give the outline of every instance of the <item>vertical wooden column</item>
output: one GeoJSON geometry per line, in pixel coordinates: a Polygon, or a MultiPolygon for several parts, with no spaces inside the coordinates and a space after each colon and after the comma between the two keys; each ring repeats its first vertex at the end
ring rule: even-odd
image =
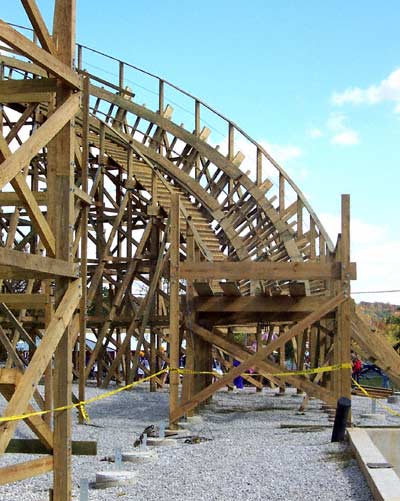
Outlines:
{"type": "MultiPolygon", "coordinates": [[[[73,124],[69,121],[52,142],[49,148],[48,175],[49,210],[49,222],[56,237],[56,258],[72,261],[72,227],[74,219],[73,194],[72,189],[74,180],[73,176],[74,172],[73,166],[74,152],[73,124]]],[[[54,417],[54,499],[67,500],[71,499],[71,411],[58,412],[54,417]]],[[[54,27],[54,36],[57,42],[59,59],[72,68],[75,40],[75,1],[57,0],[55,4],[54,27]]],[[[71,401],[72,363],[72,349],[69,329],[67,328],[55,353],[54,368],[54,406],[70,405],[71,401]]],[[[57,88],[56,107],[60,106],[71,94],[71,90],[59,82],[57,88]]],[[[68,279],[56,279],[55,306],[59,303],[68,285],[68,279]]]]}
{"type": "MultiPolygon", "coordinates": [[[[282,345],[279,351],[279,364],[282,371],[282,372],[286,372],[286,367],[285,363],[286,359],[285,354],[285,345],[286,344],[282,345]]],[[[283,394],[284,393],[286,392],[286,387],[284,382],[283,384],[279,389],[279,393],[283,394]]],[[[279,330],[279,336],[280,336],[284,335],[285,331],[285,327],[280,325],[279,330]]]]}
{"type": "MultiPolygon", "coordinates": [[[[259,352],[262,347],[262,327],[260,323],[257,324],[256,336],[256,340],[257,352],[259,352]]],[[[256,390],[256,392],[261,392],[262,390],[262,388],[257,387],[256,390]]],[[[260,381],[262,384],[263,378],[263,376],[260,376],[260,381]]]]}
{"type": "MultiPolygon", "coordinates": [[[[335,363],[343,363],[350,362],[350,347],[351,327],[350,318],[351,312],[350,289],[350,275],[349,271],[350,257],[350,195],[342,195],[341,202],[341,213],[342,217],[341,222],[340,254],[341,270],[341,279],[339,287],[344,293],[347,298],[338,308],[337,315],[337,331],[334,350],[335,354],[335,363]]],[[[336,383],[335,388],[336,397],[351,397],[351,369],[343,369],[337,372],[339,377],[335,379],[336,383]]]]}
{"type": "MultiPolygon", "coordinates": [[[[53,409],[53,362],[51,361],[48,366],[45,372],[45,393],[44,398],[45,404],[44,409],[53,409]]],[[[47,327],[51,320],[53,312],[53,306],[50,295],[51,289],[51,284],[49,280],[45,280],[44,283],[44,290],[45,294],[48,294],[49,300],[45,307],[44,315],[45,319],[45,327],[47,327]]],[[[44,421],[51,427],[52,423],[52,413],[48,413],[43,416],[44,421]]]]}
{"type": "MultiPolygon", "coordinates": [[[[49,213],[51,213],[51,224],[56,237],[56,258],[71,262],[73,258],[72,253],[72,244],[74,216],[73,192],[74,178],[74,148],[75,142],[73,124],[71,120],[63,128],[54,139],[52,149],[53,155],[49,160],[49,213]]],[[[56,413],[54,417],[54,499],[62,501],[71,499],[71,410],[56,413]]],[[[60,60],[72,68],[75,48],[75,29],[76,9],[75,0],[56,0],[55,4],[53,28],[55,42],[60,60]]],[[[64,333],[55,352],[54,399],[55,407],[71,405],[72,381],[72,350],[69,327],[64,333]]],[[[72,90],[58,80],[57,86],[56,107],[60,106],[71,96],[72,90]]],[[[61,300],[69,283],[68,279],[56,278],[55,301],[56,308],[61,300]]]]}
{"type": "MultiPolygon", "coordinates": [[[[82,209],[81,224],[81,257],[82,295],[80,303],[79,321],[80,325],[79,342],[79,401],[85,400],[85,387],[86,379],[85,375],[86,355],[86,325],[87,303],[87,258],[88,236],[88,223],[89,207],[85,204],[82,209]]],[[[82,153],[81,168],[82,190],[87,194],[88,188],[88,180],[89,132],[89,77],[85,76],[83,80],[83,112],[82,135],[82,153]]],[[[79,423],[83,424],[84,421],[82,413],[79,413],[79,423]]]]}
{"type": "MultiPolygon", "coordinates": [[[[174,192],[171,196],[171,215],[170,238],[170,313],[169,335],[170,355],[170,368],[173,369],[179,368],[179,277],[180,233],[180,224],[179,195],[174,192]]],[[[178,406],[179,380],[179,374],[172,369],[169,376],[170,382],[170,417],[178,406]]],[[[170,419],[170,427],[176,427],[176,424],[170,419]]]]}
{"type": "MultiPolygon", "coordinates": [[[[96,195],[96,215],[97,219],[96,238],[96,259],[101,260],[103,256],[106,243],[104,228],[104,184],[105,176],[104,172],[105,156],[105,126],[101,122],[100,126],[99,149],[99,167],[101,170],[101,175],[96,195]]],[[[101,277],[95,296],[95,315],[101,318],[103,315],[103,277],[101,277]]],[[[101,348],[97,355],[97,375],[96,373],[97,384],[100,388],[102,381],[102,362],[104,354],[103,348],[101,348]]],[[[100,325],[97,330],[97,337],[101,331],[100,325]]]]}
{"type": "MultiPolygon", "coordinates": [[[[152,303],[151,311],[150,334],[150,371],[152,375],[157,372],[156,361],[156,334],[154,328],[154,318],[158,313],[158,290],[151,299],[152,303]]],[[[152,283],[158,258],[159,248],[159,227],[157,223],[157,217],[152,216],[153,221],[150,238],[150,261],[151,259],[150,267],[150,283],[152,283]]],[[[154,377],[150,381],[150,392],[155,392],[157,389],[157,383],[154,377]]]]}
{"type": "MultiPolygon", "coordinates": [[[[186,305],[187,305],[185,313],[189,321],[189,325],[195,323],[195,314],[192,303],[194,295],[193,281],[188,279],[186,283],[186,305]]],[[[194,333],[188,329],[186,331],[186,364],[185,369],[194,370],[194,333]]],[[[193,232],[191,227],[188,222],[186,230],[186,262],[192,262],[195,258],[195,244],[193,232]]],[[[193,395],[194,374],[185,374],[183,379],[182,394],[182,404],[191,399],[193,395]]]]}

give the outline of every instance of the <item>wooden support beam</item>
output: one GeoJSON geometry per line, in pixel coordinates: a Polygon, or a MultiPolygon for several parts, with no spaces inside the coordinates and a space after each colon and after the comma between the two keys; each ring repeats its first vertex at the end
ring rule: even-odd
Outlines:
{"type": "MultiPolygon", "coordinates": [[[[152,230],[152,221],[150,221],[146,227],[139,244],[137,247],[134,258],[129,265],[124,277],[114,299],[112,306],[107,318],[102,323],[101,329],[98,335],[96,345],[93,349],[85,371],[85,379],[87,379],[100,351],[103,344],[103,341],[111,324],[116,318],[117,310],[120,305],[129,285],[135,276],[139,262],[139,256],[141,256],[145,248],[152,230]]],[[[116,358],[120,357],[117,352],[116,358]]]]}
{"type": "Polygon", "coordinates": [[[193,299],[192,308],[198,313],[228,313],[226,312],[265,313],[269,312],[276,313],[290,313],[294,312],[309,313],[323,305],[326,301],[326,297],[302,297],[280,296],[222,296],[202,297],[198,296],[193,299]]]}
{"type": "Polygon", "coordinates": [[[175,422],[189,410],[196,407],[203,401],[209,398],[216,391],[230,383],[243,372],[254,367],[258,367],[260,362],[264,361],[267,356],[290,340],[330,311],[346,300],[342,293],[326,302],[323,306],[313,312],[290,329],[282,336],[244,361],[237,367],[233,368],[230,372],[214,383],[194,396],[191,401],[182,405],[170,415],[170,421],[175,422]]]}
{"type": "Polygon", "coordinates": [[[48,294],[28,294],[0,294],[0,303],[5,303],[9,308],[13,308],[17,309],[21,308],[33,310],[40,310],[44,308],[50,299],[48,294]]]}
{"type": "MultiPolygon", "coordinates": [[[[53,445],[53,435],[52,431],[50,427],[45,421],[43,416],[37,416],[39,415],[26,418],[26,423],[32,431],[39,439],[43,446],[48,450],[52,449],[53,445]]],[[[14,388],[12,387],[5,388],[0,386],[0,391],[7,401],[10,401],[14,393],[14,388]]],[[[25,411],[28,413],[34,413],[36,410],[30,403],[25,411]]],[[[22,373],[19,373],[17,380],[19,382],[22,376],[22,373]]],[[[38,395],[38,390],[35,388],[34,396],[38,395]]],[[[16,368],[15,370],[17,373],[18,371],[16,368]]]]}
{"type": "MultiPolygon", "coordinates": [[[[0,192],[0,206],[4,207],[8,206],[13,207],[18,207],[25,206],[25,202],[14,192],[0,192]]],[[[47,205],[47,201],[48,197],[47,192],[30,191],[38,205],[47,205]]]]}
{"type": "MultiPolygon", "coordinates": [[[[19,172],[11,181],[12,186],[26,209],[40,237],[50,256],[55,256],[55,237],[49,226],[47,221],[41,211],[38,204],[27,183],[23,174],[19,172]]],[[[0,134],[0,160],[5,161],[3,160],[12,158],[12,153],[3,137],[0,134]]]]}
{"type": "Polygon", "coordinates": [[[35,0],[21,0],[27,14],[34,29],[36,35],[43,48],[54,56],[58,55],[57,54],[55,45],[42,16],[38,7],[35,0]]]}
{"type": "MultiPolygon", "coordinates": [[[[252,261],[240,262],[225,262],[218,262],[182,263],[180,269],[180,274],[181,278],[201,280],[217,280],[221,279],[238,280],[248,279],[253,280],[317,280],[334,279],[339,280],[341,277],[341,263],[290,262],[292,263],[282,262],[277,263],[269,262],[256,262],[252,261]]],[[[355,263],[349,263],[349,272],[351,281],[356,278],[356,270],[355,263]]]]}
{"type": "Polygon", "coordinates": [[[4,80],[0,81],[0,100],[3,104],[12,103],[36,103],[47,102],[51,100],[53,94],[56,90],[56,79],[52,78],[40,78],[42,79],[19,80],[4,80]]]}
{"type": "Polygon", "coordinates": [[[53,470],[53,456],[47,456],[45,457],[21,463],[0,468],[0,485],[3,485],[46,473],[53,470]]]}
{"type": "MultiPolygon", "coordinates": [[[[47,118],[46,122],[42,125],[8,158],[0,164],[0,190],[9,182],[26,166],[27,166],[40,149],[44,147],[65,125],[78,112],[80,104],[80,92],[70,96],[51,116],[47,118]]],[[[0,20],[0,30],[2,22],[0,20]]]]}
{"type": "Polygon", "coordinates": [[[64,83],[74,89],[80,89],[80,82],[79,78],[75,72],[57,57],[52,55],[45,50],[40,48],[5,22],[0,19],[0,39],[19,53],[25,56],[56,77],[61,79],[64,83]]]}
{"type": "MultiPolygon", "coordinates": [[[[339,285],[339,290],[342,291],[346,299],[338,308],[337,321],[337,333],[334,339],[334,363],[341,363],[350,362],[350,353],[351,347],[350,343],[351,335],[351,310],[350,287],[351,274],[349,270],[350,262],[350,195],[342,195],[341,200],[341,233],[339,255],[342,268],[342,272],[341,281],[339,285]]],[[[343,369],[337,372],[335,381],[336,383],[334,389],[337,398],[344,397],[351,399],[351,369],[343,369]]]]}
{"type": "Polygon", "coordinates": [[[0,246],[0,261],[3,267],[8,267],[12,270],[25,270],[28,272],[37,273],[38,277],[46,276],[49,278],[56,276],[66,277],[76,279],[79,275],[77,264],[69,263],[63,260],[50,258],[38,255],[7,249],[0,246]]]}
{"type": "MultiPolygon", "coordinates": [[[[70,115],[52,140],[48,164],[48,180],[51,191],[48,210],[53,230],[56,236],[56,257],[72,264],[73,229],[75,220],[73,194],[75,171],[75,144],[74,115],[70,115]]],[[[54,498],[61,501],[71,500],[72,490],[71,439],[72,429],[71,410],[65,410],[54,414],[54,498]]],[[[72,315],[65,324],[58,343],[54,345],[54,405],[58,407],[70,405],[72,392],[72,341],[75,337],[71,321],[72,315]]],[[[62,65],[66,66],[69,72],[73,71],[75,46],[76,0],[54,0],[53,37],[57,50],[58,59],[62,65]]],[[[67,278],[57,276],[55,286],[55,303],[56,309],[48,327],[57,316],[57,312],[72,284],[67,278]]],[[[56,98],[56,111],[50,118],[59,113],[75,96],[70,86],[64,79],[65,84],[59,82],[56,98]]],[[[77,322],[76,334],[79,329],[79,318],[76,314],[77,322]]],[[[81,291],[82,281],[79,279],[78,290],[81,291]]],[[[81,294],[79,294],[78,302],[75,307],[80,303],[81,294]]],[[[81,97],[79,92],[79,105],[81,97]]]]}
{"type": "MultiPolygon", "coordinates": [[[[171,214],[170,237],[170,303],[169,310],[170,318],[169,335],[170,357],[170,364],[171,368],[179,368],[179,354],[180,348],[179,325],[179,280],[180,276],[179,272],[180,248],[180,209],[179,194],[173,193],[171,197],[171,214]]],[[[172,371],[169,376],[170,378],[170,398],[169,402],[170,422],[170,426],[175,427],[175,420],[171,419],[178,406],[179,398],[178,394],[179,384],[179,375],[176,371],[172,371]]]]}
{"type": "MultiPolygon", "coordinates": [[[[12,397],[4,412],[4,416],[9,416],[18,415],[24,412],[33,394],[34,390],[49,362],[67,326],[71,320],[74,312],[79,302],[80,296],[81,280],[76,280],[70,284],[62,300],[57,308],[51,321],[43,336],[40,344],[36,350],[30,363],[16,388],[12,397]]],[[[0,424],[0,453],[3,453],[6,449],[14,431],[18,423],[17,421],[11,421],[0,424]]]]}
{"type": "Polygon", "coordinates": [[[12,326],[18,333],[28,344],[31,350],[36,350],[36,345],[34,341],[22,325],[10,310],[4,303],[0,303],[0,312],[3,313],[10,322],[12,326]]]}
{"type": "MultiPolygon", "coordinates": [[[[12,439],[9,444],[5,452],[7,453],[20,454],[47,454],[52,453],[52,449],[45,447],[39,440],[33,439],[12,439]]],[[[97,455],[97,441],[79,441],[75,440],[71,442],[72,448],[72,455],[78,455],[93,456],[97,455]]]]}

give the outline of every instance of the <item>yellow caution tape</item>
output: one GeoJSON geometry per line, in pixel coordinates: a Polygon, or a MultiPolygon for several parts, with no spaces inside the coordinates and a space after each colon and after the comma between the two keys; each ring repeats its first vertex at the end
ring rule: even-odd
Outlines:
{"type": "MultiPolygon", "coordinates": [[[[209,374],[218,377],[222,375],[214,371],[194,371],[187,369],[180,369],[174,368],[170,369],[166,368],[159,371],[138,381],[129,384],[83,401],[68,405],[55,408],[17,415],[0,417],[0,422],[16,421],[26,419],[31,417],[44,415],[53,412],[59,412],[77,408],[82,414],[85,420],[90,422],[85,406],[92,403],[109,397],[132,388],[164,373],[171,372],[176,372],[184,374],[209,374]]],[[[343,369],[351,369],[351,363],[344,363],[329,366],[299,371],[293,371],[278,373],[264,373],[263,376],[276,376],[280,377],[300,375],[305,375],[333,371],[343,369]]],[[[252,376],[257,374],[248,374],[252,376]]]]}
{"type": "Polygon", "coordinates": [[[104,399],[143,383],[163,373],[167,372],[167,369],[164,369],[152,375],[146,377],[138,381],[132,383],[123,387],[113,390],[89,399],[72,404],[51,409],[44,410],[12,416],[6,416],[0,417],[0,422],[16,421],[26,419],[31,417],[44,415],[48,413],[55,412],[59,412],[76,408],[82,409],[85,406],[96,401],[104,399]]]}
{"type": "Polygon", "coordinates": [[[85,405],[81,402],[80,401],[78,409],[81,415],[85,422],[86,421],[89,425],[90,423],[90,418],[86,409],[85,405]]]}
{"type": "Polygon", "coordinates": [[[356,380],[352,378],[353,383],[368,397],[374,400],[376,400],[379,405],[388,412],[393,415],[398,416],[400,417],[400,413],[394,410],[382,403],[381,402],[380,400],[370,395],[365,389],[365,388],[360,385],[356,380]]]}
{"type": "MultiPolygon", "coordinates": [[[[301,370],[297,371],[289,371],[278,373],[280,372],[275,373],[275,372],[259,374],[260,373],[245,373],[246,375],[251,376],[268,376],[285,377],[301,375],[305,375],[321,373],[329,372],[344,369],[351,369],[352,366],[350,362],[348,363],[344,363],[310,369],[301,370]]],[[[171,369],[171,372],[178,372],[184,374],[208,374],[217,376],[221,376],[221,374],[214,371],[195,371],[188,369],[171,369]]]]}

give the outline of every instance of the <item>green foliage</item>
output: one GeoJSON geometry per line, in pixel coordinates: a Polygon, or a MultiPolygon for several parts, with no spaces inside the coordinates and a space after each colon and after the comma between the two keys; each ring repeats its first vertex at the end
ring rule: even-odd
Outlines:
{"type": "Polygon", "coordinates": [[[246,343],[247,339],[247,334],[243,333],[234,333],[233,335],[233,339],[236,343],[244,345],[246,343]]]}

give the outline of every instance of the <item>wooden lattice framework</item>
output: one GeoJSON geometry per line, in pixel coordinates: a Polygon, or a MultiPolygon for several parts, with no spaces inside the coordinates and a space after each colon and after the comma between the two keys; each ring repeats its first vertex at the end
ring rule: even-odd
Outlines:
{"type": "MultiPolygon", "coordinates": [[[[131,383],[139,366],[148,374],[154,374],[164,361],[174,369],[185,352],[187,370],[210,371],[213,357],[220,360],[226,373],[214,384],[207,375],[185,374],[180,394],[178,373],[170,373],[170,425],[189,413],[247,369],[254,368],[284,392],[285,382],[333,405],[339,396],[350,396],[350,371],[346,368],[326,375],[278,377],[284,366],[285,348],[290,344],[299,367],[308,348],[312,367],[349,362],[351,341],[381,365],[395,381],[399,381],[400,367],[398,355],[375,337],[354,313],[350,295],[350,281],[356,278],[355,264],[350,261],[350,196],[342,196],[342,230],[335,247],[301,191],[269,154],[238,127],[196,98],[160,78],[81,45],[75,48],[75,0],[55,0],[53,34],[48,30],[34,0],[20,0],[33,27],[33,40],[0,20],[0,40],[4,43],[0,55],[0,162],[0,261],[0,355],[6,365],[0,369],[0,392],[8,403],[3,417],[70,404],[72,400],[72,377],[79,379],[79,400],[85,399],[85,382],[96,364],[98,385],[131,383]],[[84,70],[92,59],[116,70],[116,82],[84,70]],[[208,143],[210,118],[227,132],[221,148],[208,143]],[[136,89],[127,87],[134,77],[139,93],[145,83],[157,100],[146,106],[138,104],[136,89]],[[182,125],[171,104],[179,98],[192,108],[188,125],[182,125]],[[256,353],[234,340],[238,329],[256,340],[256,353]],[[24,360],[16,347],[19,339],[29,344],[30,360],[24,360]],[[145,351],[150,362],[150,370],[141,363],[139,350],[145,351]],[[97,341],[90,349],[86,346],[88,333],[97,341]],[[36,388],[42,379],[46,388],[42,396],[36,388]],[[130,351],[133,338],[138,344],[134,354],[130,351]],[[168,343],[168,353],[162,350],[162,341],[168,343]],[[238,147],[250,152],[247,159],[238,147]],[[270,357],[278,351],[279,362],[270,357]],[[242,363],[232,368],[234,358],[242,363]],[[108,347],[116,351],[112,358],[108,347]]],[[[71,411],[64,411],[24,420],[49,452],[44,458],[0,469],[0,484],[54,470],[54,499],[71,499],[71,411]]],[[[6,451],[18,422],[0,422],[0,454],[6,451]]],[[[151,392],[164,382],[160,376],[150,381],[151,392]]],[[[246,379],[260,390],[260,380],[247,374],[246,379]]]]}

